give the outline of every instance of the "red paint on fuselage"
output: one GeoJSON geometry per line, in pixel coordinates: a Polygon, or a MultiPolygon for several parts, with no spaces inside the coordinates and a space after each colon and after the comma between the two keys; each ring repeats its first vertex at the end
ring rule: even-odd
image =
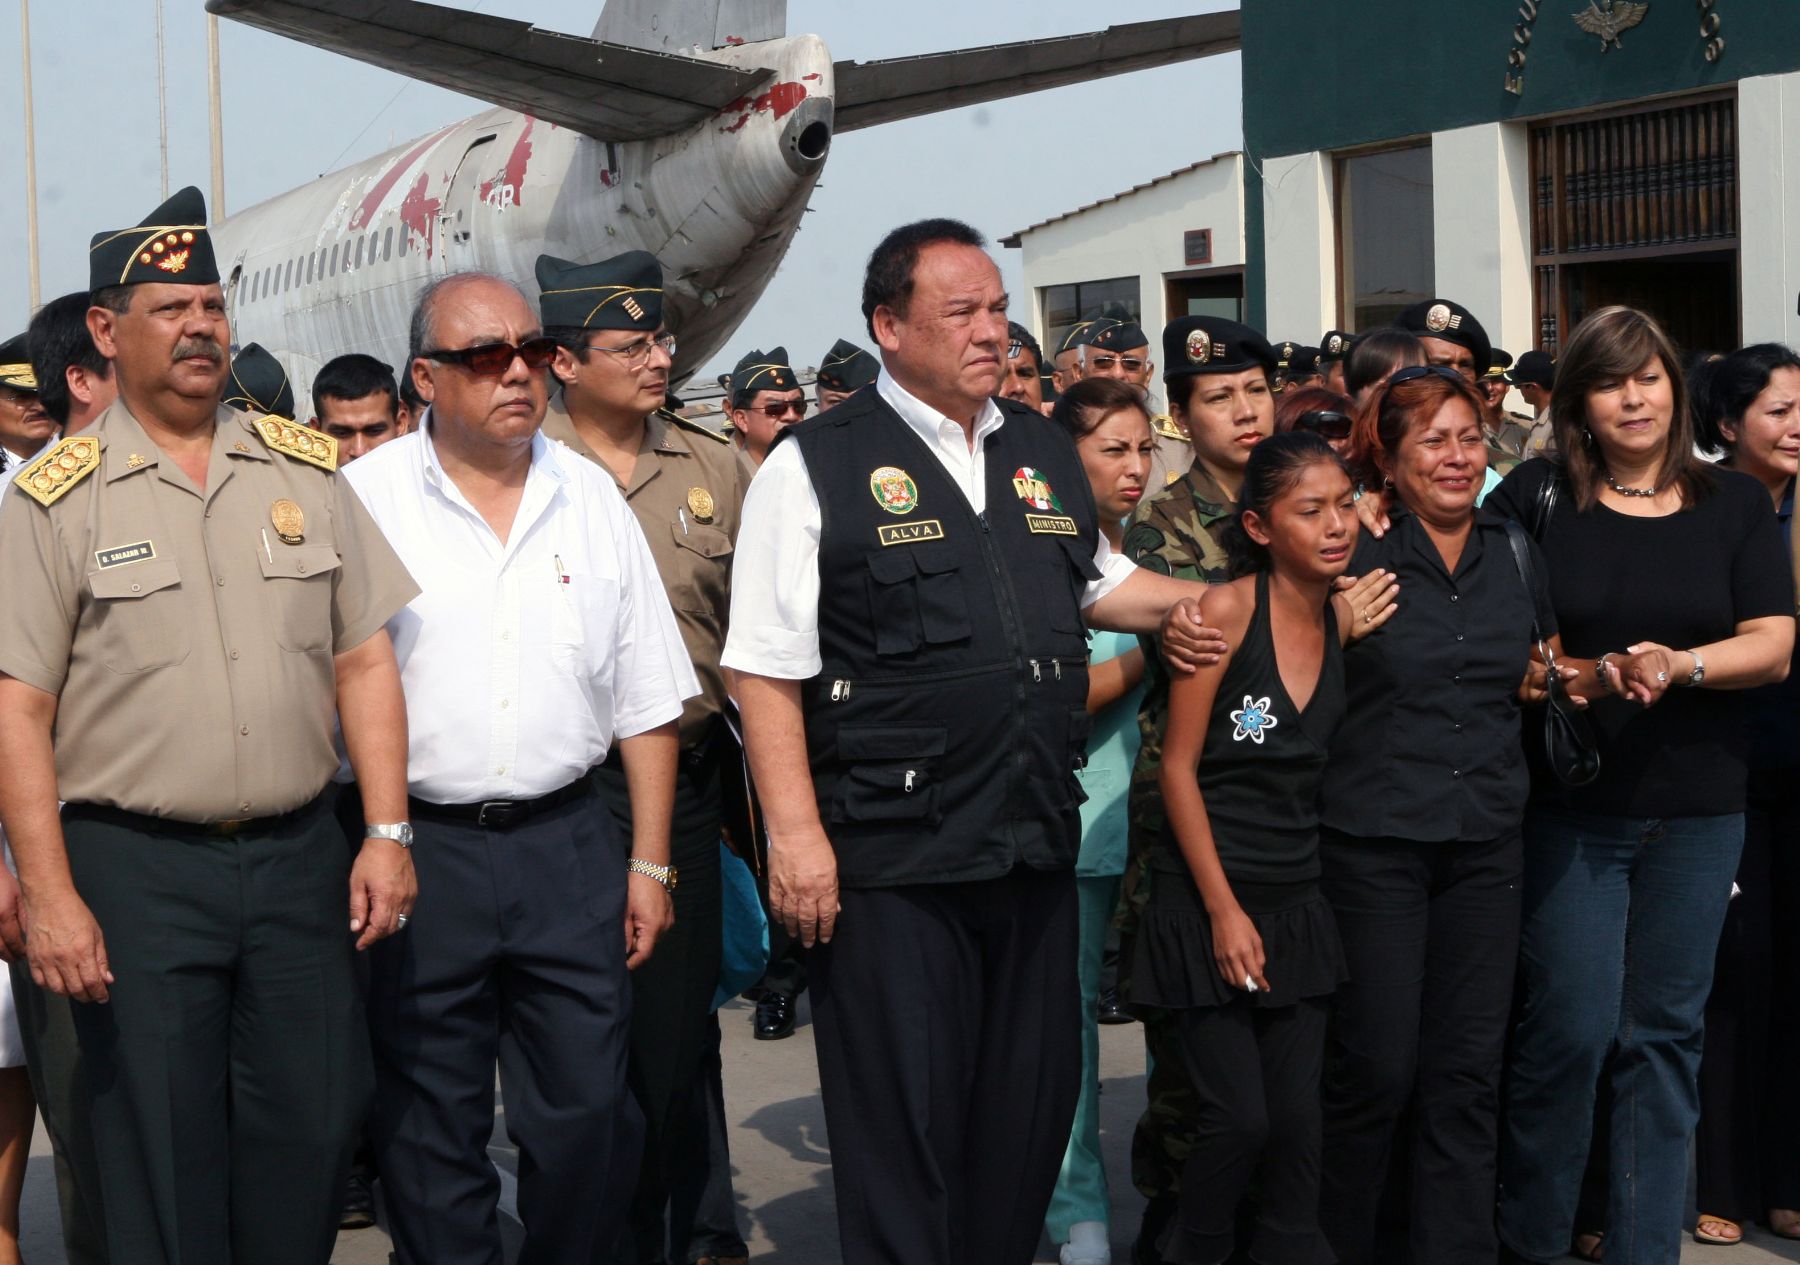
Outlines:
{"type": "Polygon", "coordinates": [[[425,152],[451,131],[454,127],[446,127],[421,142],[392,165],[370,189],[352,216],[349,225],[351,231],[359,230],[368,224],[384,199],[401,178],[420,158],[425,152]]]}
{"type": "Polygon", "coordinates": [[[433,224],[442,204],[440,199],[425,197],[430,178],[428,171],[420,174],[416,182],[408,192],[400,207],[400,217],[404,225],[421,237],[428,258],[433,254],[433,224]]]}
{"type": "Polygon", "coordinates": [[[512,192],[511,205],[522,205],[522,184],[532,152],[531,133],[536,120],[530,116],[525,116],[524,126],[498,180],[484,182],[480,188],[480,196],[485,201],[496,188],[510,188],[512,192]]]}
{"type": "MultiPolygon", "coordinates": [[[[771,111],[776,119],[783,118],[799,106],[808,96],[808,90],[803,82],[778,82],[768,91],[752,99],[740,98],[728,104],[719,111],[720,116],[738,113],[737,119],[722,129],[728,133],[736,133],[744,127],[754,112],[771,111]]],[[[818,79],[818,75],[811,75],[806,78],[818,79]]]]}

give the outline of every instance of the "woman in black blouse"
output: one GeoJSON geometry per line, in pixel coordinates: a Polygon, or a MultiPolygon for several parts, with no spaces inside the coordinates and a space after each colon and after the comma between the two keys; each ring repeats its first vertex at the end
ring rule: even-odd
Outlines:
{"type": "Polygon", "coordinates": [[[1385,627],[1346,650],[1347,715],[1333,746],[1321,797],[1323,885],[1342,934],[1349,974],[1335,1001],[1326,1076],[1321,1222],[1341,1265],[1374,1262],[1377,1214],[1391,1158],[1411,1156],[1410,1259],[1435,1265],[1492,1265],[1498,1251],[1491,1216],[1497,1154],[1498,1082],[1517,951],[1522,851],[1519,832],[1528,790],[1517,697],[1530,662],[1534,614],[1557,648],[1547,593],[1527,591],[1502,519],[1475,506],[1487,465],[1479,396],[1454,370],[1422,367],[1397,371],[1358,417],[1356,473],[1366,487],[1386,487],[1390,521],[1384,536],[1363,535],[1350,573],[1386,569],[1398,578],[1405,599],[1385,627]],[[1410,1144],[1395,1145],[1395,1128],[1409,1102],[1414,1106],[1410,1144]]]}
{"type": "Polygon", "coordinates": [[[1605,1259],[1674,1265],[1686,1201],[1687,1147],[1698,1113],[1696,1084],[1703,1007],[1744,833],[1746,746],[1740,691],[1785,679],[1794,640],[1794,586],[1768,493],[1748,475],[1710,468],[1692,456],[1694,429],[1676,355],[1661,329],[1643,313],[1616,307],[1595,312],[1576,330],[1559,362],[1551,409],[1560,461],[1529,461],[1516,469],[1485,504],[1532,527],[1547,559],[1555,618],[1590,707],[1601,759],[1600,777],[1586,786],[1568,788],[1543,769],[1537,723],[1525,726],[1534,775],[1526,818],[1520,1018],[1507,1077],[1498,1232],[1514,1259],[1546,1263],[1568,1251],[1597,1081],[1611,1049],[1610,1181],[1605,1259]]]}

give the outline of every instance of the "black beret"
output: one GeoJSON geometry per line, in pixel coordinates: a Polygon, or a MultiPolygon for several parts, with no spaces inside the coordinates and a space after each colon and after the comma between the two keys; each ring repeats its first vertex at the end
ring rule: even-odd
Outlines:
{"type": "Polygon", "coordinates": [[[90,292],[121,285],[155,282],[192,285],[216,284],[220,278],[206,221],[205,200],[198,189],[190,185],[173,195],[140,224],[129,228],[95,234],[90,243],[90,292]]]}
{"type": "Polygon", "coordinates": [[[1321,366],[1341,362],[1347,358],[1355,336],[1345,330],[1327,330],[1321,340],[1319,360],[1321,366]]]}
{"type": "Polygon", "coordinates": [[[1433,338],[1464,347],[1472,353],[1478,377],[1488,369],[1491,355],[1491,345],[1487,334],[1479,322],[1465,307],[1448,300],[1433,298],[1412,305],[1401,312],[1394,322],[1397,326],[1421,338],[1433,338]]]}
{"type": "Polygon", "coordinates": [[[27,353],[27,335],[23,333],[0,344],[0,386],[24,393],[37,393],[40,388],[27,353]]]}
{"type": "Polygon", "coordinates": [[[1139,325],[1133,322],[1115,322],[1095,331],[1093,336],[1085,340],[1094,346],[1110,351],[1119,352],[1148,346],[1149,340],[1139,325]]]}
{"type": "Polygon", "coordinates": [[[1539,350],[1533,350],[1522,354],[1508,371],[1501,375],[1504,380],[1513,385],[1535,385],[1548,390],[1553,388],[1555,376],[1554,359],[1549,353],[1539,350]]]}
{"type": "Polygon", "coordinates": [[[265,414],[291,420],[295,418],[295,397],[287,375],[278,359],[255,342],[243,347],[232,360],[229,380],[222,403],[248,413],[265,414]]]}
{"type": "Polygon", "coordinates": [[[1262,334],[1248,326],[1222,318],[1208,317],[1185,317],[1169,323],[1163,331],[1164,382],[1198,374],[1231,373],[1259,367],[1272,374],[1278,364],[1275,352],[1262,334]]]}
{"type": "Polygon", "coordinates": [[[800,389],[798,380],[790,365],[787,350],[781,346],[766,352],[752,350],[739,361],[730,378],[730,394],[734,398],[742,394],[765,390],[784,392],[800,389]]]}
{"type": "Polygon", "coordinates": [[[843,391],[854,391],[875,381],[880,369],[879,361],[867,351],[845,339],[838,339],[822,360],[816,374],[816,381],[832,389],[843,391]]]}
{"type": "Polygon", "coordinates": [[[1090,317],[1077,322],[1069,329],[1059,344],[1056,354],[1060,354],[1082,345],[1098,345],[1097,340],[1111,328],[1121,323],[1111,318],[1101,317],[1090,317]]]}
{"type": "Polygon", "coordinates": [[[546,328],[577,328],[593,330],[657,330],[662,324],[663,286],[662,268],[653,254],[636,249],[592,264],[579,264],[547,255],[538,256],[535,271],[540,290],[540,315],[546,328]]]}
{"type": "Polygon", "coordinates": [[[1319,372],[1320,349],[1285,341],[1277,350],[1277,369],[1283,373],[1292,376],[1308,376],[1319,372]]]}

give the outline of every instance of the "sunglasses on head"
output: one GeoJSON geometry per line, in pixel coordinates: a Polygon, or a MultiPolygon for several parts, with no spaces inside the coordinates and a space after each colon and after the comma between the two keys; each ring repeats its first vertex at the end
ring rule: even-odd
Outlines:
{"type": "Polygon", "coordinates": [[[1399,370],[1388,378],[1387,385],[1393,386],[1434,376],[1466,384],[1468,380],[1460,371],[1445,365],[1423,365],[1407,367],[1399,370]]]}
{"type": "Polygon", "coordinates": [[[1312,410],[1299,415],[1294,424],[1294,429],[1313,432],[1328,440],[1343,440],[1350,436],[1352,428],[1352,419],[1344,413],[1332,410],[1312,410]]]}
{"type": "Polygon", "coordinates": [[[422,352],[422,357],[436,362],[457,364],[480,376],[500,376],[510,368],[515,358],[522,360],[528,369],[537,370],[547,367],[554,358],[558,345],[555,339],[540,336],[517,345],[507,342],[495,342],[462,349],[440,349],[422,352]]]}

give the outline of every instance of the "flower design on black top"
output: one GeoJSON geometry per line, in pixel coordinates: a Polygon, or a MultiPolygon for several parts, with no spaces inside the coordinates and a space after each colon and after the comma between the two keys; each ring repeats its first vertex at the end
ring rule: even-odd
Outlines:
{"type": "Polygon", "coordinates": [[[1231,712],[1230,719],[1237,725],[1233,737],[1234,741],[1241,741],[1247,738],[1260,745],[1264,742],[1266,732],[1278,726],[1278,721],[1270,712],[1271,699],[1266,696],[1258,700],[1245,695],[1242,708],[1231,712]]]}

